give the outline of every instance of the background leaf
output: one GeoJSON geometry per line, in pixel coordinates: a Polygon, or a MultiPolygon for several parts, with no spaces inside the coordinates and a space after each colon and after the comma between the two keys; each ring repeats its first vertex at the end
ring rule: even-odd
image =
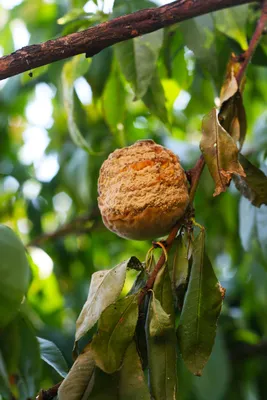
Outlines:
{"type": "Polygon", "coordinates": [[[10,228],[4,225],[0,225],[0,250],[1,254],[0,269],[1,280],[0,283],[0,328],[2,328],[8,324],[12,320],[16,314],[22,301],[28,287],[29,281],[29,267],[24,246],[20,240],[10,228]]]}
{"type": "Polygon", "coordinates": [[[64,378],[65,378],[68,373],[68,367],[66,362],[61,352],[56,345],[52,342],[48,340],[41,338],[37,338],[40,346],[41,357],[44,361],[55,369],[58,373],[60,375],[64,378]]]}
{"type": "Polygon", "coordinates": [[[215,275],[210,262],[205,252],[204,243],[204,232],[201,231],[193,243],[193,260],[188,287],[181,316],[179,323],[178,332],[179,347],[184,361],[188,369],[194,374],[200,376],[210,356],[216,335],[217,322],[222,306],[222,298],[218,281],[215,275]]]}

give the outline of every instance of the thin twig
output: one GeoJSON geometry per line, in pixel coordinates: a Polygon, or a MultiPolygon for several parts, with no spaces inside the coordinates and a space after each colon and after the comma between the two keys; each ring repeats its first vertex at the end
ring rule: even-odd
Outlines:
{"type": "Polygon", "coordinates": [[[262,10],[261,15],[258,21],[257,25],[250,42],[247,51],[243,54],[241,56],[242,63],[237,75],[236,78],[239,87],[241,83],[248,65],[251,60],[254,53],[263,33],[267,23],[267,0],[264,0],[262,4],[262,10]]]}
{"type": "Polygon", "coordinates": [[[83,31],[74,33],[52,40],[39,44],[27,46],[9,55],[0,58],[0,80],[16,75],[26,71],[80,54],[86,54],[87,57],[91,57],[108,47],[120,42],[152,32],[185,20],[201,15],[222,9],[230,7],[253,2],[253,0],[179,0],[160,7],[141,10],[121,17],[115,18],[83,31]]]}
{"type": "Polygon", "coordinates": [[[47,233],[42,234],[36,237],[29,242],[28,241],[27,247],[32,246],[39,246],[45,242],[49,240],[56,239],[60,237],[64,237],[68,235],[74,234],[79,235],[90,232],[92,230],[92,226],[86,227],[87,222],[94,222],[96,218],[99,213],[95,208],[90,214],[86,214],[79,216],[75,218],[71,221],[53,232],[47,233]]]}

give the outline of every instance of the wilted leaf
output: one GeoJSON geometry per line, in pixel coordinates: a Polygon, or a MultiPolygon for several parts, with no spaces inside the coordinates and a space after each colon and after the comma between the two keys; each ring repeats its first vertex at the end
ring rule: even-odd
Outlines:
{"type": "Polygon", "coordinates": [[[227,75],[225,80],[222,86],[220,94],[220,100],[221,104],[230,99],[238,90],[238,84],[235,76],[234,67],[231,63],[227,69],[227,75]]]}
{"type": "Polygon", "coordinates": [[[1,256],[0,261],[0,277],[1,275],[0,283],[0,328],[2,328],[8,324],[12,320],[16,314],[22,301],[28,287],[30,272],[25,250],[24,245],[11,229],[9,227],[0,224],[0,252],[1,256]]]}
{"type": "Polygon", "coordinates": [[[189,282],[177,334],[178,332],[179,347],[184,361],[189,370],[194,374],[200,376],[210,356],[214,342],[216,333],[217,321],[221,310],[222,300],[219,283],[215,275],[211,264],[205,252],[204,239],[205,234],[201,231],[197,238],[193,241],[193,259],[189,282]]]}
{"type": "Polygon", "coordinates": [[[189,253],[187,245],[185,243],[183,235],[180,234],[175,240],[174,242],[168,258],[168,264],[174,293],[177,299],[179,309],[181,309],[183,304],[185,294],[188,282],[189,266],[189,260],[188,262],[189,253]]]}
{"type": "Polygon", "coordinates": [[[267,206],[263,205],[258,209],[256,211],[256,219],[257,233],[260,244],[263,252],[266,257],[267,255],[267,206]]]}
{"type": "Polygon", "coordinates": [[[65,378],[68,373],[68,367],[66,362],[61,352],[57,346],[52,342],[48,340],[41,338],[37,338],[40,346],[41,358],[48,364],[58,372],[61,376],[65,378]]]}
{"type": "Polygon", "coordinates": [[[166,106],[166,102],[165,93],[157,69],[153,76],[150,84],[146,93],[143,98],[144,103],[148,107],[152,114],[158,117],[164,124],[168,124],[169,120],[168,116],[168,112],[166,106]]]}
{"type": "Polygon", "coordinates": [[[74,111],[74,91],[73,87],[75,79],[84,74],[89,67],[89,63],[87,59],[76,56],[72,60],[65,63],[63,68],[62,75],[63,92],[64,102],[68,123],[69,132],[74,144],[88,152],[90,154],[95,154],[90,147],[88,143],[85,139],[81,133],[75,120],[74,111]]]}
{"type": "Polygon", "coordinates": [[[163,313],[169,316],[169,324],[161,325],[161,329],[154,330],[153,325],[155,328],[155,308],[153,305],[153,296],[150,300],[149,311],[147,319],[147,327],[146,331],[147,335],[148,359],[149,365],[149,376],[150,388],[153,399],[158,400],[163,400],[176,399],[177,391],[177,373],[176,369],[177,355],[176,351],[177,345],[176,340],[174,319],[175,321],[173,298],[169,273],[167,268],[165,265],[158,274],[153,287],[155,297],[161,305],[163,313]],[[159,334],[156,336],[150,336],[152,323],[152,332],[159,334]]]}
{"type": "Polygon", "coordinates": [[[158,30],[158,31],[150,33],[140,37],[137,37],[131,40],[118,43],[115,47],[115,53],[121,67],[122,71],[126,78],[131,84],[137,98],[141,98],[145,95],[152,80],[156,66],[156,64],[163,41],[163,30],[158,30]]]}
{"type": "Polygon", "coordinates": [[[247,124],[246,114],[242,98],[240,91],[237,91],[235,94],[222,104],[218,117],[218,119],[221,125],[229,134],[233,139],[235,143],[239,141],[239,149],[241,149],[246,136],[247,124]]]}
{"type": "Polygon", "coordinates": [[[239,154],[239,160],[245,172],[246,176],[238,176],[234,175],[234,181],[237,188],[241,193],[245,197],[250,200],[250,201],[254,206],[259,207],[263,204],[267,205],[267,176],[263,172],[248,161],[243,155],[239,154]]]}
{"type": "Polygon", "coordinates": [[[248,46],[246,32],[246,27],[248,15],[248,5],[244,5],[240,6],[218,11],[213,14],[216,26],[218,30],[238,42],[243,50],[246,50],[248,46]]]}
{"type": "Polygon", "coordinates": [[[165,334],[167,330],[172,328],[173,327],[170,319],[170,315],[167,314],[162,307],[160,302],[155,296],[154,292],[152,292],[151,302],[150,303],[150,307],[152,308],[151,313],[152,314],[149,327],[149,332],[150,336],[160,336],[165,334]]]}
{"type": "Polygon", "coordinates": [[[219,195],[220,193],[225,191],[231,180],[233,174],[238,174],[245,177],[244,171],[238,160],[238,150],[236,145],[231,137],[220,124],[218,120],[217,110],[214,108],[211,112],[204,117],[202,128],[202,138],[200,143],[200,147],[203,154],[211,175],[215,183],[215,189],[214,196],[219,195]]]}
{"type": "Polygon", "coordinates": [[[150,396],[148,388],[146,384],[144,374],[142,368],[141,362],[137,351],[135,342],[133,340],[128,347],[124,357],[123,364],[121,369],[119,373],[119,399],[124,400],[150,400],[150,396]]]}
{"type": "Polygon", "coordinates": [[[79,355],[72,367],[67,376],[59,388],[58,393],[58,400],[87,400],[90,393],[92,389],[94,382],[94,378],[95,362],[92,353],[90,343],[84,350],[84,352],[79,355]]]}
{"type": "Polygon", "coordinates": [[[121,263],[112,269],[95,272],[92,276],[87,300],[76,322],[76,331],[75,340],[76,342],[92,328],[99,318],[102,312],[112,303],[117,299],[120,294],[124,284],[126,276],[126,270],[130,259],[121,263]]]}
{"type": "Polygon", "coordinates": [[[119,300],[115,303],[110,305],[102,314],[99,321],[98,332],[94,337],[92,343],[92,348],[97,365],[104,371],[108,373],[112,373],[118,370],[121,366],[125,352],[133,337],[138,319],[138,312],[137,295],[132,295],[119,300]]]}
{"type": "Polygon", "coordinates": [[[255,228],[255,223],[256,209],[248,200],[243,197],[241,197],[239,205],[239,234],[243,248],[247,251],[251,250],[250,249],[251,241],[255,228]]]}

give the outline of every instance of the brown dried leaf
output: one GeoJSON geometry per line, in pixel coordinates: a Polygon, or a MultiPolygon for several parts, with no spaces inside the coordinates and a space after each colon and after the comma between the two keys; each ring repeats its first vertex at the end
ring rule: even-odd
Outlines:
{"type": "Polygon", "coordinates": [[[231,64],[229,65],[228,65],[226,78],[222,86],[220,94],[220,100],[221,104],[222,104],[233,96],[238,90],[238,85],[237,81],[235,77],[234,69],[232,64],[231,64]]]}
{"type": "Polygon", "coordinates": [[[239,154],[239,160],[245,172],[246,176],[245,177],[233,175],[234,182],[237,188],[245,198],[246,197],[254,206],[259,207],[263,204],[267,205],[267,176],[259,169],[252,164],[241,154],[239,154]]]}
{"type": "Polygon", "coordinates": [[[235,142],[239,142],[239,147],[241,150],[246,134],[247,126],[246,113],[243,104],[242,96],[239,90],[233,96],[223,103],[220,109],[218,118],[222,127],[228,132],[230,136],[232,136],[235,142]]]}
{"type": "Polygon", "coordinates": [[[233,139],[219,123],[217,110],[215,108],[203,118],[202,133],[202,138],[200,144],[200,148],[203,154],[205,161],[207,164],[211,175],[215,183],[215,189],[214,196],[218,195],[226,190],[230,183],[233,174],[237,174],[241,176],[245,177],[245,173],[238,160],[238,149],[233,139]]]}

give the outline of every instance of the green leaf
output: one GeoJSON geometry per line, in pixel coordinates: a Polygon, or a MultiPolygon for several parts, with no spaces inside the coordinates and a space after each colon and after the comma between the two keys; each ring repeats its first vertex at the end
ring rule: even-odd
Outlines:
{"type": "Polygon", "coordinates": [[[58,400],[86,400],[91,392],[94,382],[95,361],[94,360],[90,345],[91,344],[87,345],[82,354],[78,356],[67,376],[59,388],[58,393],[58,400]]]}
{"type": "Polygon", "coordinates": [[[245,172],[246,176],[234,176],[234,182],[237,188],[245,198],[246,197],[254,206],[259,207],[264,204],[267,205],[267,177],[264,172],[259,169],[252,164],[241,154],[239,154],[239,160],[245,172]]]}
{"type": "Polygon", "coordinates": [[[152,80],[163,39],[163,31],[160,30],[140,37],[137,37],[131,40],[118,43],[115,47],[115,53],[123,73],[128,81],[130,82],[137,98],[141,98],[145,95],[152,80]]]}
{"type": "Polygon", "coordinates": [[[255,230],[255,226],[256,210],[253,206],[246,198],[242,197],[241,197],[239,205],[239,234],[241,241],[244,250],[249,251],[251,246],[251,239],[253,235],[255,230]]]}
{"type": "Polygon", "coordinates": [[[68,373],[68,367],[66,362],[61,352],[56,345],[52,342],[48,340],[41,338],[37,337],[40,347],[41,357],[44,361],[58,372],[58,374],[65,378],[68,373]]]}
{"type": "Polygon", "coordinates": [[[29,276],[30,272],[25,250],[25,249],[21,241],[9,227],[0,224],[0,251],[1,255],[0,264],[0,328],[5,327],[15,316],[19,309],[20,305],[27,290],[29,282],[29,276]]]}
{"type": "Polygon", "coordinates": [[[185,294],[188,283],[189,267],[189,260],[188,262],[189,253],[188,248],[185,242],[184,238],[181,233],[175,240],[172,247],[168,257],[168,265],[172,283],[173,288],[177,301],[179,309],[182,309],[185,294]]]}
{"type": "Polygon", "coordinates": [[[209,169],[211,175],[215,183],[215,189],[214,196],[218,195],[222,192],[226,191],[227,186],[229,185],[233,174],[237,174],[245,177],[244,171],[238,160],[238,149],[233,139],[220,124],[218,120],[217,110],[215,108],[203,118],[202,135],[200,146],[202,152],[209,169]]]}
{"type": "Polygon", "coordinates": [[[203,68],[211,73],[211,75],[217,77],[218,73],[217,55],[216,50],[214,39],[214,23],[211,15],[205,15],[189,20],[191,21],[184,21],[179,24],[179,29],[182,33],[184,37],[184,44],[191,50],[192,50],[197,60],[199,61],[203,68]]]}
{"type": "Polygon", "coordinates": [[[4,359],[0,350],[0,394],[1,396],[5,396],[6,398],[10,398],[11,394],[9,381],[8,376],[8,375],[5,364],[4,359]]]}
{"type": "Polygon", "coordinates": [[[56,21],[60,25],[64,25],[70,22],[72,22],[78,19],[85,18],[87,18],[94,15],[93,13],[87,13],[81,8],[74,8],[69,12],[67,13],[56,21]]]}
{"type": "Polygon", "coordinates": [[[210,356],[216,335],[217,322],[222,306],[222,297],[219,283],[216,277],[211,264],[205,252],[205,247],[204,243],[205,235],[202,230],[193,243],[193,260],[188,287],[180,320],[178,330],[178,335],[179,347],[184,361],[188,369],[194,374],[200,376],[210,356]]]}
{"type": "Polygon", "coordinates": [[[153,306],[153,296],[150,300],[149,310],[147,320],[147,339],[150,389],[153,399],[158,400],[163,400],[176,399],[177,391],[177,379],[176,362],[177,362],[175,326],[174,306],[170,279],[167,267],[165,265],[158,274],[153,287],[155,297],[161,305],[161,318],[164,311],[165,315],[169,315],[169,324],[162,324],[162,317],[161,320],[160,329],[153,329],[159,325],[155,322],[159,314],[155,315],[155,311],[158,312],[158,307],[153,306]],[[157,334],[157,336],[151,336],[151,329],[153,334],[157,334]]]}
{"type": "Polygon", "coordinates": [[[113,374],[106,374],[100,369],[96,367],[94,377],[94,385],[91,393],[89,398],[81,399],[84,400],[120,400],[118,395],[119,379],[119,373],[117,372],[113,374]]]}
{"type": "MultiPolygon", "coordinates": [[[[94,97],[98,98],[102,95],[111,71],[113,55],[113,51],[110,47],[103,50],[98,54],[93,57],[88,73],[86,77],[92,89],[94,97]]],[[[116,96],[112,96],[110,100],[114,101],[118,94],[116,91],[116,96]]]]}
{"type": "Polygon", "coordinates": [[[108,80],[103,94],[102,101],[102,105],[104,118],[108,125],[110,129],[114,134],[118,134],[121,129],[123,129],[123,125],[125,117],[125,109],[126,93],[122,79],[121,74],[116,64],[114,63],[113,69],[108,80]]]}
{"type": "Polygon", "coordinates": [[[21,347],[19,365],[19,376],[20,378],[18,384],[20,394],[19,399],[24,400],[34,397],[39,389],[39,386],[41,374],[41,362],[40,349],[39,344],[31,324],[28,320],[24,315],[20,314],[18,317],[18,321],[19,331],[21,342],[21,347]]]}
{"type": "Polygon", "coordinates": [[[76,331],[75,340],[76,342],[90,330],[98,320],[102,312],[112,303],[117,299],[121,292],[126,278],[126,270],[131,259],[130,259],[121,263],[115,267],[109,270],[102,270],[94,273],[92,276],[87,300],[76,322],[76,331]]]}
{"type": "Polygon", "coordinates": [[[149,328],[149,333],[151,337],[165,335],[166,331],[167,330],[172,328],[173,327],[170,319],[170,315],[167,314],[162,307],[160,302],[159,300],[155,298],[155,296],[154,292],[152,292],[152,296],[150,304],[151,309],[152,307],[151,314],[151,318],[149,328]]]}
{"type": "Polygon", "coordinates": [[[149,390],[146,384],[144,374],[142,368],[141,362],[137,351],[135,342],[133,340],[128,347],[124,357],[123,364],[121,369],[119,373],[119,388],[118,390],[119,394],[119,398],[123,400],[137,400],[135,399],[144,400],[150,400],[149,390]]]}
{"type": "Polygon", "coordinates": [[[169,120],[168,116],[168,112],[166,106],[166,99],[164,89],[161,82],[158,71],[156,70],[153,76],[150,84],[146,93],[143,98],[145,104],[151,112],[153,114],[159,118],[164,124],[168,124],[169,120]]]}
{"type": "Polygon", "coordinates": [[[218,11],[213,14],[214,19],[216,27],[218,30],[238,42],[243,50],[246,50],[248,46],[246,30],[247,21],[248,17],[248,5],[244,5],[240,6],[218,11]]]}
{"type": "Polygon", "coordinates": [[[115,303],[110,305],[102,314],[99,321],[98,333],[94,337],[92,343],[92,348],[97,365],[104,371],[108,373],[112,373],[118,370],[121,366],[125,352],[133,337],[138,319],[138,311],[137,296],[133,295],[120,299],[115,303]]]}
{"type": "Polygon", "coordinates": [[[21,343],[18,326],[17,318],[15,318],[1,331],[0,338],[0,350],[2,354],[6,367],[8,375],[12,375],[16,373],[20,355],[20,351],[21,343]]]}
{"type": "Polygon", "coordinates": [[[267,206],[262,205],[259,209],[256,210],[256,219],[257,235],[263,252],[266,257],[267,255],[267,206]]]}
{"type": "Polygon", "coordinates": [[[72,60],[65,63],[63,69],[62,74],[63,96],[64,100],[64,104],[67,116],[69,133],[75,145],[85,150],[90,154],[95,154],[90,147],[88,143],[84,138],[81,133],[76,123],[74,113],[74,92],[73,86],[75,79],[84,74],[88,68],[89,64],[88,59],[81,58],[85,56],[75,56],[72,60]]]}

